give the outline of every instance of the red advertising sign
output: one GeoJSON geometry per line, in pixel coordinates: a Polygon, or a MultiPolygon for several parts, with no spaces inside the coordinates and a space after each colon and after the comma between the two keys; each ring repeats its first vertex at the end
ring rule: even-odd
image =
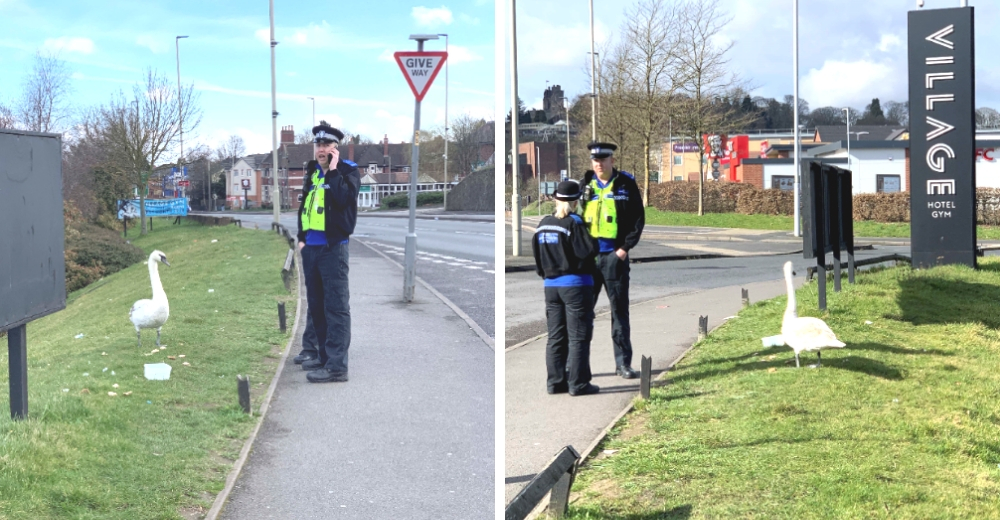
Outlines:
{"type": "Polygon", "coordinates": [[[447,53],[442,51],[428,52],[401,52],[394,53],[395,58],[417,100],[421,101],[447,58],[447,53]]]}
{"type": "Polygon", "coordinates": [[[178,181],[177,185],[181,187],[186,187],[190,186],[190,181],[188,180],[181,180],[183,181],[178,181]]]}

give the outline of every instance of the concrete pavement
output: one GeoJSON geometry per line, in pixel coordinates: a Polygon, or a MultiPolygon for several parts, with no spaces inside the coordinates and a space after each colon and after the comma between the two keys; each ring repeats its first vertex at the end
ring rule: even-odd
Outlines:
{"type": "MultiPolygon", "coordinates": [[[[584,457],[638,393],[640,380],[625,380],[615,376],[609,314],[597,316],[591,350],[591,366],[594,376],[593,383],[601,386],[601,393],[593,396],[572,397],[567,394],[553,395],[546,394],[544,353],[547,336],[505,350],[505,503],[509,502],[551,458],[562,446],[573,445],[584,457]]],[[[747,288],[752,301],[769,299],[785,293],[784,280],[777,280],[719,288],[671,296],[634,305],[630,308],[634,356],[632,366],[638,370],[642,354],[653,358],[654,377],[675,362],[697,339],[698,315],[708,315],[710,330],[722,323],[726,317],[735,315],[742,307],[740,288],[747,288]]],[[[780,323],[774,323],[774,334],[780,333],[780,323]]],[[[795,282],[799,286],[804,279],[801,275],[795,282]]]]}
{"type": "Polygon", "coordinates": [[[495,431],[494,420],[494,352],[448,306],[427,291],[418,290],[415,302],[401,303],[402,271],[362,244],[351,241],[351,287],[352,336],[349,383],[310,384],[292,358],[300,350],[301,329],[294,332],[296,339],[283,365],[275,392],[252,451],[219,518],[233,519],[494,518],[495,431]]]}

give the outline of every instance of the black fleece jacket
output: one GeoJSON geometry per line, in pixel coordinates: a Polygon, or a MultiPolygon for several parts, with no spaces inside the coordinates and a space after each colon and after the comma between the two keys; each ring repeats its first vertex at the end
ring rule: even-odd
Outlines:
{"type": "MultiPolygon", "coordinates": [[[[357,199],[360,188],[360,174],[355,163],[342,159],[338,163],[336,168],[326,171],[322,181],[326,187],[324,210],[325,220],[325,232],[328,240],[331,244],[336,243],[348,238],[354,231],[357,218],[357,199]]],[[[314,160],[307,164],[303,187],[303,197],[298,213],[298,241],[305,242],[306,233],[302,226],[302,217],[308,195],[312,187],[312,177],[319,164],[314,160]]]]}
{"type": "Polygon", "coordinates": [[[592,274],[595,266],[594,260],[599,250],[597,241],[590,236],[581,217],[576,214],[571,214],[564,218],[559,219],[552,215],[545,217],[537,229],[532,241],[532,249],[536,264],[536,273],[543,278],[554,278],[569,274],[592,274]]]}

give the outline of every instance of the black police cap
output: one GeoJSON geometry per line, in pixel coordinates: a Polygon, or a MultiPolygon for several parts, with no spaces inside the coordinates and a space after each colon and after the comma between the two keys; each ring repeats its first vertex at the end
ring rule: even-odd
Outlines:
{"type": "Polygon", "coordinates": [[[339,144],[344,137],[343,132],[331,126],[325,121],[321,120],[319,125],[312,128],[312,132],[314,136],[314,143],[319,143],[324,142],[329,143],[331,142],[339,144]]]}
{"type": "Polygon", "coordinates": [[[581,195],[581,189],[579,183],[573,180],[564,180],[557,185],[556,192],[554,196],[556,200],[567,201],[573,201],[578,199],[581,195]]]}
{"type": "Polygon", "coordinates": [[[590,151],[592,159],[601,159],[612,156],[614,151],[617,149],[617,145],[612,143],[600,142],[590,142],[587,146],[590,151]]]}

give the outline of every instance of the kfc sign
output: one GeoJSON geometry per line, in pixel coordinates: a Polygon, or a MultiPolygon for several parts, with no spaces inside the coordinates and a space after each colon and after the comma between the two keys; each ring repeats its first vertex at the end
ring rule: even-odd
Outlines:
{"type": "Polygon", "coordinates": [[[996,148],[976,148],[976,159],[979,163],[980,159],[984,159],[989,162],[995,162],[996,158],[996,148]]]}

